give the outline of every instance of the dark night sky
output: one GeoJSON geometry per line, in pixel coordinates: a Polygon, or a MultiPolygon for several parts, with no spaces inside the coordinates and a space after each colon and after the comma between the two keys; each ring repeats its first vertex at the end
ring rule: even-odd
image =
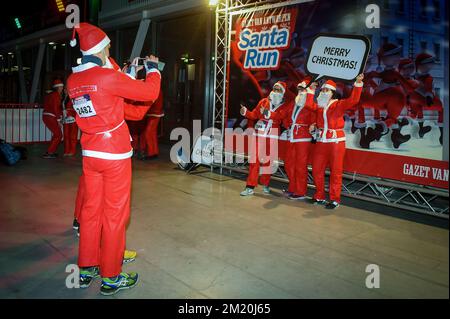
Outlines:
{"type": "MultiPolygon", "coordinates": [[[[1,31],[0,41],[22,36],[27,33],[34,32],[42,28],[43,22],[45,22],[47,27],[58,23],[58,15],[61,19],[65,14],[65,12],[58,12],[55,0],[34,0],[30,1],[18,0],[9,0],[7,6],[4,6],[0,12],[0,33],[1,31]],[[18,16],[23,27],[21,31],[17,30],[14,20],[18,16]]],[[[81,3],[84,1],[70,0],[62,0],[66,6],[68,2],[75,3],[81,3]]]]}
{"type": "Polygon", "coordinates": [[[0,12],[0,26],[3,27],[11,24],[15,25],[13,19],[16,17],[27,16],[41,10],[46,7],[50,4],[53,4],[54,1],[49,2],[48,0],[40,0],[26,1],[17,0],[13,1],[8,1],[8,3],[0,12]]]}

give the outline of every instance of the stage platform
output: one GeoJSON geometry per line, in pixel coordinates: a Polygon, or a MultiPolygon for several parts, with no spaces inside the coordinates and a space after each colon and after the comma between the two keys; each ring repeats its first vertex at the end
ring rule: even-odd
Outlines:
{"type": "MultiPolygon", "coordinates": [[[[133,289],[119,293],[112,298],[449,298],[449,240],[448,221],[423,221],[421,215],[415,220],[406,214],[389,214],[390,208],[379,207],[379,213],[354,200],[347,199],[337,211],[330,211],[302,202],[293,202],[282,197],[279,188],[270,196],[263,195],[259,187],[255,196],[243,199],[239,194],[245,184],[242,180],[214,174],[202,168],[189,175],[178,169],[166,155],[157,160],[146,162],[133,159],[132,213],[127,233],[127,247],[138,251],[138,260],[123,267],[124,271],[137,271],[140,276],[140,284],[133,289]],[[366,288],[366,266],[374,263],[380,267],[380,289],[366,288]]],[[[87,290],[65,288],[66,266],[77,261],[78,238],[72,228],[74,203],[81,169],[81,157],[50,160],[38,158],[45,150],[44,144],[29,146],[29,159],[13,167],[0,166],[0,298],[104,298],[99,293],[99,279],[87,290]]]]}

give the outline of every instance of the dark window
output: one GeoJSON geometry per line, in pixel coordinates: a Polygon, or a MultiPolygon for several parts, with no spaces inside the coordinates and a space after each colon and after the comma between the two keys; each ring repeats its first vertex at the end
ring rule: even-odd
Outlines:
{"type": "Polygon", "coordinates": [[[421,0],[420,3],[420,15],[423,17],[427,16],[426,15],[427,4],[427,0],[421,0]]]}
{"type": "Polygon", "coordinates": [[[397,11],[399,14],[404,14],[405,12],[405,1],[403,0],[399,0],[398,2],[398,6],[397,11]]]}
{"type": "Polygon", "coordinates": [[[402,47],[401,55],[404,56],[404,40],[400,38],[397,38],[397,44],[402,47]]]}
{"type": "Polygon", "coordinates": [[[421,50],[422,52],[426,52],[427,50],[427,42],[425,41],[421,41],[420,44],[421,50]]]}
{"type": "Polygon", "coordinates": [[[438,43],[434,43],[434,54],[437,62],[441,61],[440,60],[440,44],[438,43]]]}
{"type": "Polygon", "coordinates": [[[433,0],[433,7],[434,15],[434,19],[439,20],[440,20],[440,1],[436,0],[433,0]]]}

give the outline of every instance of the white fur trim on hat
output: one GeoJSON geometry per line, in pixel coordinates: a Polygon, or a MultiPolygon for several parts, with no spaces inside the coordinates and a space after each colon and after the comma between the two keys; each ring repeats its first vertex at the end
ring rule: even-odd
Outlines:
{"type": "Polygon", "coordinates": [[[398,46],[390,50],[386,51],[382,53],[382,56],[388,56],[396,54],[401,52],[402,48],[402,46],[398,46]]]}
{"type": "Polygon", "coordinates": [[[425,59],[421,60],[423,61],[418,62],[418,64],[422,64],[433,63],[435,62],[435,58],[432,56],[430,57],[429,57],[425,59]]]}
{"type": "Polygon", "coordinates": [[[51,87],[55,88],[58,87],[64,87],[64,84],[62,83],[57,83],[59,84],[55,84],[51,87]]]}
{"type": "Polygon", "coordinates": [[[335,92],[336,89],[337,88],[329,84],[325,84],[321,86],[323,87],[321,88],[327,88],[331,90],[334,90],[335,92]]]}
{"type": "Polygon", "coordinates": [[[104,49],[110,42],[110,40],[108,36],[105,36],[100,42],[93,47],[86,51],[80,50],[81,51],[83,55],[89,55],[97,53],[104,49]]]}
{"type": "Polygon", "coordinates": [[[277,82],[278,83],[275,83],[273,87],[275,87],[276,86],[281,88],[283,92],[284,94],[285,92],[285,88],[284,88],[282,84],[281,86],[281,84],[277,82]]]}
{"type": "Polygon", "coordinates": [[[303,81],[296,86],[299,87],[306,88],[307,85],[305,81],[303,81]]]}

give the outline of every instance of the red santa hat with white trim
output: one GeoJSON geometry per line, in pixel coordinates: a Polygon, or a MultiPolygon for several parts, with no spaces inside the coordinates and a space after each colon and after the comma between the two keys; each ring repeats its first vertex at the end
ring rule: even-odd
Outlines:
{"type": "Polygon", "coordinates": [[[322,86],[321,88],[327,88],[331,90],[336,91],[336,88],[337,86],[335,82],[331,80],[327,80],[322,86]]]}
{"type": "Polygon", "coordinates": [[[60,87],[64,87],[64,86],[63,82],[59,79],[55,79],[52,83],[52,87],[55,88],[60,87]]]}
{"type": "Polygon", "coordinates": [[[399,70],[403,70],[402,69],[414,67],[414,63],[412,59],[408,58],[404,58],[400,60],[399,66],[399,70]]]}
{"type": "Polygon", "coordinates": [[[75,33],[77,33],[79,38],[80,46],[80,50],[83,55],[91,55],[99,52],[103,50],[110,42],[109,38],[104,31],[97,27],[88,23],[79,23],[79,26],[74,28],[70,44],[73,48],[77,43],[75,36],[75,33]]]}
{"type": "Polygon", "coordinates": [[[435,63],[435,57],[427,53],[421,53],[416,56],[415,61],[416,67],[420,65],[432,63],[435,63]]]}
{"type": "Polygon", "coordinates": [[[310,83],[310,79],[306,78],[302,81],[303,82],[298,83],[297,88],[307,88],[307,87],[310,83]]]}
{"type": "Polygon", "coordinates": [[[282,81],[279,81],[275,83],[273,87],[276,88],[274,87],[278,87],[282,89],[284,95],[284,92],[285,94],[287,88],[287,84],[286,83],[282,81]]]}

